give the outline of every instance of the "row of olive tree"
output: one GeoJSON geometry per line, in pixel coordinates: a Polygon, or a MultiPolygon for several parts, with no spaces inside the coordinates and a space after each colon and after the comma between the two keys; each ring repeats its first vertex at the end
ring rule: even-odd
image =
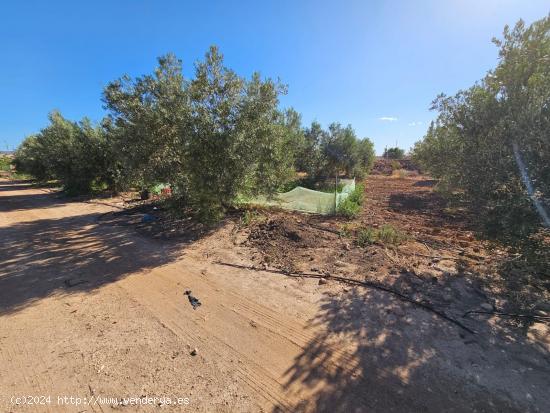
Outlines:
{"type": "Polygon", "coordinates": [[[26,138],[16,151],[13,163],[18,171],[30,174],[39,180],[60,179],[68,194],[76,194],[89,192],[95,186],[103,186],[108,187],[114,185],[114,176],[112,168],[114,158],[104,128],[97,126],[93,126],[89,120],[85,118],[80,122],[72,122],[66,119],[58,112],[54,111],[49,115],[50,125],[43,129],[37,134],[26,138]]]}
{"type": "Polygon", "coordinates": [[[450,97],[441,95],[434,101],[433,108],[439,112],[438,118],[430,127],[424,139],[416,144],[413,151],[413,157],[423,168],[442,180],[446,187],[463,191],[470,204],[490,235],[513,239],[523,239],[544,224],[544,204],[548,205],[550,194],[550,15],[526,28],[522,20],[511,30],[505,27],[503,40],[493,40],[500,49],[498,65],[479,83],[450,97]]]}
{"type": "Polygon", "coordinates": [[[351,125],[343,127],[338,123],[329,124],[328,130],[324,130],[319,123],[313,122],[310,127],[303,130],[303,137],[299,140],[301,144],[298,148],[296,162],[297,169],[306,173],[309,180],[314,181],[344,173],[347,177],[363,178],[371,169],[375,160],[374,145],[368,138],[358,139],[351,125]]]}
{"type": "Polygon", "coordinates": [[[159,58],[159,65],[153,74],[132,79],[126,76],[109,83],[103,92],[103,102],[108,114],[98,127],[86,120],[76,123],[68,121],[55,111],[50,117],[51,124],[37,134],[26,139],[16,153],[16,166],[22,172],[27,172],[40,179],[59,179],[68,191],[75,193],[87,192],[100,185],[122,189],[130,187],[146,188],[158,183],[168,183],[173,187],[175,196],[189,205],[205,220],[215,220],[241,195],[273,194],[286,182],[294,178],[298,166],[314,178],[335,173],[362,176],[370,168],[374,155],[371,141],[358,141],[352,128],[333,124],[326,133],[316,123],[309,129],[302,129],[300,115],[292,109],[280,111],[279,96],[287,91],[283,85],[270,79],[263,79],[256,72],[247,80],[224,66],[222,56],[216,47],[211,47],[204,60],[196,64],[194,77],[188,80],[183,76],[181,62],[172,54],[159,58]]]}

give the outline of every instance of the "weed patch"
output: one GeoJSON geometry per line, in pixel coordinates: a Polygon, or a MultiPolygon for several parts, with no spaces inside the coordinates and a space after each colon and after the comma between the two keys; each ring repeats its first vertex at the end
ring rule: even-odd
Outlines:
{"type": "Polygon", "coordinates": [[[358,230],[356,242],[358,246],[363,247],[377,243],[377,244],[388,245],[392,245],[396,246],[401,244],[408,239],[407,235],[401,231],[390,225],[384,225],[380,228],[371,228],[373,227],[362,228],[358,230]]]}

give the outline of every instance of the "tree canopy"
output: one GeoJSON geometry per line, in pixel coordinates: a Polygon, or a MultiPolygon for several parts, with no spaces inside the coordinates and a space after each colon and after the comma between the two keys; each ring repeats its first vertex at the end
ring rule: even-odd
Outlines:
{"type": "Polygon", "coordinates": [[[443,184],[451,190],[462,191],[489,235],[503,237],[508,239],[523,238],[537,229],[544,221],[534,207],[534,200],[547,206],[550,195],[550,16],[526,26],[523,21],[519,21],[514,28],[505,27],[503,38],[492,40],[499,48],[499,59],[497,67],[489,72],[485,78],[467,90],[462,90],[453,96],[440,95],[433,103],[433,109],[438,111],[438,117],[432,124],[423,140],[416,144],[413,151],[414,159],[428,171],[442,180],[443,184]],[[535,193],[529,195],[528,185],[535,187],[535,193]],[[523,163],[525,167],[523,173],[519,165],[523,163]],[[522,180],[522,172],[527,179],[522,180]]]}
{"type": "Polygon", "coordinates": [[[405,154],[405,150],[398,147],[394,147],[390,148],[385,148],[383,155],[384,158],[393,159],[401,159],[403,158],[405,154]]]}
{"type": "Polygon", "coordinates": [[[215,46],[209,49],[202,61],[196,62],[194,78],[184,78],[181,60],[171,53],[161,57],[153,73],[134,78],[125,75],[109,83],[103,91],[103,103],[108,115],[97,126],[85,119],[80,122],[67,121],[59,112],[51,112],[49,126],[23,142],[16,154],[17,168],[42,180],[59,179],[69,193],[85,193],[102,186],[120,189],[132,187],[146,189],[159,183],[169,183],[176,198],[190,206],[204,221],[215,220],[240,196],[272,194],[295,177],[297,169],[306,172],[311,179],[338,173],[361,177],[371,168],[374,155],[372,141],[358,139],[352,127],[333,123],[325,132],[317,122],[305,129],[301,126],[301,115],[292,108],[279,109],[279,97],[286,92],[286,86],[269,78],[265,79],[256,72],[246,79],[224,65],[223,56],[215,46]]]}
{"type": "Polygon", "coordinates": [[[79,122],[72,122],[66,119],[57,111],[52,111],[49,116],[50,125],[43,129],[38,133],[26,138],[15,153],[14,164],[19,171],[26,172],[41,180],[56,179],[60,180],[67,192],[73,194],[83,193],[91,191],[94,185],[102,183],[110,185],[114,182],[111,173],[112,158],[108,140],[102,128],[94,125],[86,118],[79,122]]]}

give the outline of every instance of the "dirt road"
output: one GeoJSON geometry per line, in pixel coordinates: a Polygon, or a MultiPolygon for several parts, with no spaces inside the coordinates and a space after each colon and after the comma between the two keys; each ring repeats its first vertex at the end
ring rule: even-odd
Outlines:
{"type": "Polygon", "coordinates": [[[232,229],[223,227],[193,243],[162,242],[137,235],[131,227],[115,225],[101,215],[117,207],[102,203],[67,202],[42,189],[29,188],[27,184],[2,180],[0,186],[0,411],[13,412],[198,411],[247,412],[294,411],[386,412],[391,411],[548,411],[548,355],[526,342],[502,345],[463,332],[423,310],[408,306],[382,292],[332,284],[320,285],[317,279],[289,278],[279,274],[233,268],[216,264],[217,259],[247,264],[246,251],[226,242],[232,229]],[[146,406],[129,399],[118,405],[112,399],[158,397],[146,406]],[[194,311],[184,291],[190,290],[203,304],[194,311]],[[189,404],[167,404],[166,396],[174,402],[189,404]],[[29,406],[29,400],[43,404],[29,406]],[[27,396],[46,396],[31,400],[27,396]]]}

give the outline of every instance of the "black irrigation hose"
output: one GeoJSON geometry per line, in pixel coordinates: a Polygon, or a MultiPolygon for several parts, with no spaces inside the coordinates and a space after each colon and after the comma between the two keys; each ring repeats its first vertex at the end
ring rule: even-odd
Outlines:
{"type": "Polygon", "coordinates": [[[311,273],[283,271],[279,270],[258,268],[253,266],[249,266],[218,261],[215,261],[216,264],[228,266],[243,269],[258,271],[263,271],[281,274],[292,277],[321,278],[333,279],[345,283],[378,289],[394,295],[405,301],[409,302],[433,313],[442,318],[454,324],[472,334],[476,334],[477,333],[460,322],[448,316],[442,311],[436,309],[429,305],[413,299],[395,290],[373,282],[367,281],[362,281],[331,275],[322,275],[311,273]]]}

